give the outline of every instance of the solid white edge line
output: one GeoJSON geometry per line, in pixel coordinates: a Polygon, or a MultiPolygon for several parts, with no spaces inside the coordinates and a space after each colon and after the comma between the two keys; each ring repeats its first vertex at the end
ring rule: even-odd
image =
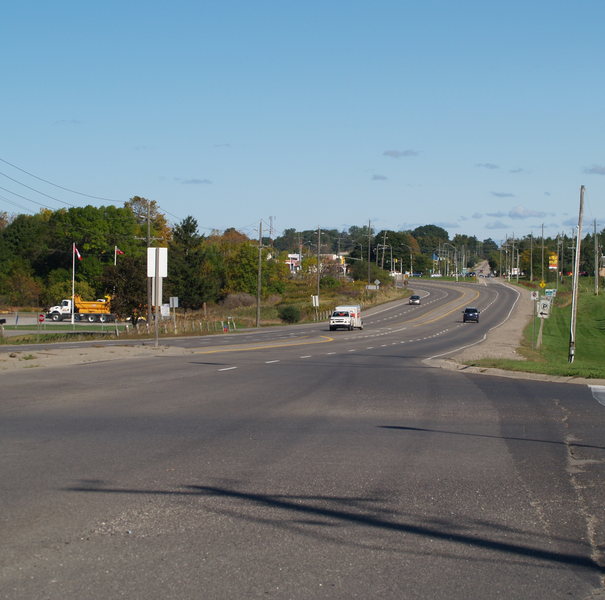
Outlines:
{"type": "Polygon", "coordinates": [[[599,403],[605,407],[605,386],[597,385],[589,385],[588,387],[590,388],[594,399],[599,403]]]}
{"type": "Polygon", "coordinates": [[[219,369],[219,371],[226,371],[236,369],[238,368],[234,366],[235,367],[231,367],[219,369]]]}
{"type": "MultiPolygon", "coordinates": [[[[483,338],[471,344],[437,355],[431,356],[426,360],[431,360],[437,358],[453,353],[458,352],[465,349],[481,343],[486,340],[488,333],[504,324],[510,317],[517,303],[520,298],[520,292],[513,287],[505,286],[517,293],[517,297],[505,319],[502,322],[488,330],[483,337],[483,338]]],[[[500,282],[495,282],[501,285],[504,285],[504,283],[500,282]]],[[[497,291],[495,293],[499,295],[497,291]]]]}

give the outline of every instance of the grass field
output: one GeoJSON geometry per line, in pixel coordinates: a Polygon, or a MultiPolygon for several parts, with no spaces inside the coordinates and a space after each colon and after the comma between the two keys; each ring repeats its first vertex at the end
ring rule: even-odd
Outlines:
{"type": "MultiPolygon", "coordinates": [[[[524,341],[518,352],[525,357],[526,361],[506,360],[492,360],[486,359],[473,363],[482,366],[524,372],[541,373],[554,376],[561,376],[605,379],[605,293],[595,295],[589,280],[582,284],[578,296],[578,305],[576,329],[575,356],[573,364],[568,361],[570,338],[572,293],[569,285],[560,286],[549,318],[544,320],[542,336],[542,346],[538,349],[532,349],[533,324],[530,322],[524,331],[524,341]]],[[[536,317],[536,339],[540,326],[540,319],[536,317]]]]}

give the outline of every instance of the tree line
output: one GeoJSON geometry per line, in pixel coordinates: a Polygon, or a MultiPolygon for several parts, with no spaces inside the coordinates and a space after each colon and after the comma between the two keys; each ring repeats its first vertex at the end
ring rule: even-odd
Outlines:
{"type": "MultiPolygon", "coordinates": [[[[97,207],[89,206],[55,210],[44,209],[33,215],[0,213],[0,301],[13,306],[49,306],[71,297],[73,249],[74,242],[81,257],[75,267],[75,290],[85,301],[112,295],[114,310],[126,317],[145,313],[147,300],[146,254],[148,245],[169,248],[168,277],[164,282],[164,297],[178,296],[180,306],[188,310],[197,310],[205,303],[217,303],[231,293],[257,294],[259,243],[233,228],[200,235],[197,221],[190,215],[174,226],[170,224],[155,202],[136,196],[119,208],[112,205],[97,207]]],[[[349,276],[364,281],[368,274],[368,258],[377,277],[384,278],[383,271],[420,271],[427,274],[440,266],[440,258],[455,249],[460,266],[471,268],[480,260],[488,260],[492,269],[504,273],[518,262],[521,271],[548,278],[552,273],[542,262],[542,245],[547,258],[556,251],[561,263],[559,269],[568,273],[572,268],[574,240],[563,235],[542,240],[531,236],[498,245],[491,239],[480,241],[474,236],[457,235],[450,239],[447,230],[434,225],[426,225],[409,231],[375,230],[367,226],[354,226],[343,232],[335,229],[298,231],[291,227],[275,238],[263,237],[261,252],[262,270],[261,295],[283,294],[291,273],[286,263],[288,254],[302,254],[302,268],[299,277],[307,277],[310,283],[316,279],[316,255],[320,255],[322,276],[341,275],[340,261],[328,258],[332,254],[346,257],[349,276]]],[[[587,234],[581,249],[581,272],[594,270],[594,238],[587,234]]]]}
{"type": "MultiPolygon", "coordinates": [[[[228,294],[242,292],[256,295],[259,251],[257,242],[232,228],[220,233],[200,235],[197,222],[191,215],[172,227],[154,202],[135,196],[121,208],[111,206],[71,208],[52,211],[45,209],[34,215],[0,215],[0,295],[6,304],[16,306],[50,306],[72,296],[73,243],[81,258],[75,258],[75,292],[87,301],[112,295],[112,309],[125,318],[145,314],[147,301],[147,245],[166,247],[169,251],[168,278],[164,280],[163,297],[177,296],[181,307],[193,310],[201,308],[204,302],[217,302],[228,294]]],[[[270,247],[261,249],[262,270],[261,291],[263,295],[283,293],[289,273],[287,265],[272,258],[270,247]]]]}

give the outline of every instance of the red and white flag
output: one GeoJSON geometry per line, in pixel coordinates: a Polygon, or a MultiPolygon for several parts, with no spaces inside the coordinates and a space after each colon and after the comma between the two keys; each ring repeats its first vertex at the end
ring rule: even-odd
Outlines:
{"type": "Polygon", "coordinates": [[[82,257],[74,243],[74,249],[77,256],[79,260],[82,260],[82,257]]]}
{"type": "Polygon", "coordinates": [[[120,250],[120,249],[116,247],[116,254],[119,255],[123,255],[124,253],[124,252],[120,250]]]}

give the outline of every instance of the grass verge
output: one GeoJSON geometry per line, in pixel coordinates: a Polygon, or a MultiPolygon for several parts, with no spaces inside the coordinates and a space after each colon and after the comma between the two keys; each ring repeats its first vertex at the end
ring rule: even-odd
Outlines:
{"type": "MultiPolygon", "coordinates": [[[[511,371],[546,374],[551,376],[596,379],[605,379],[605,299],[603,295],[595,296],[588,286],[578,294],[578,304],[575,347],[576,351],[573,364],[568,361],[571,323],[571,291],[569,286],[561,286],[555,300],[549,318],[544,320],[541,348],[533,349],[532,339],[534,327],[532,321],[524,328],[522,346],[517,350],[526,360],[485,359],[472,361],[472,365],[490,368],[497,368],[511,371]]],[[[537,340],[541,320],[536,318],[535,330],[537,340]]]]}

